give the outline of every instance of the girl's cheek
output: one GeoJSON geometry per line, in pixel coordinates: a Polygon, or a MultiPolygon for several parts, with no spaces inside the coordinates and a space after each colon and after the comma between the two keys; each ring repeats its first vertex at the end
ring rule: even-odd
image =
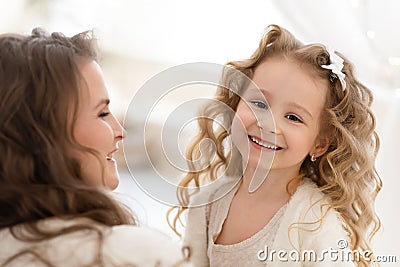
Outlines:
{"type": "Polygon", "coordinates": [[[246,125],[253,120],[255,120],[255,117],[251,109],[247,107],[241,107],[241,109],[237,112],[236,116],[242,121],[244,125],[246,125]]]}

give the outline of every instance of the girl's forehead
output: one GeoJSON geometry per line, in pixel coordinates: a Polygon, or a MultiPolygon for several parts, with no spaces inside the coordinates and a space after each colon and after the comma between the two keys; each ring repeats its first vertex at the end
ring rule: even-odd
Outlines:
{"type": "Polygon", "coordinates": [[[317,78],[311,74],[309,69],[302,68],[301,65],[293,61],[289,61],[285,59],[274,59],[264,62],[257,67],[253,76],[252,81],[242,94],[246,101],[255,97],[261,99],[266,99],[269,104],[281,104],[290,107],[299,106],[309,111],[308,113],[316,114],[323,108],[329,86],[323,79],[317,78]]]}
{"type": "Polygon", "coordinates": [[[329,85],[328,81],[315,74],[315,71],[311,67],[294,60],[292,60],[285,58],[272,58],[265,61],[256,67],[252,78],[252,82],[249,87],[251,88],[255,85],[260,88],[268,91],[280,88],[290,87],[294,91],[300,88],[306,89],[308,88],[312,89],[315,87],[328,89],[329,85]]]}

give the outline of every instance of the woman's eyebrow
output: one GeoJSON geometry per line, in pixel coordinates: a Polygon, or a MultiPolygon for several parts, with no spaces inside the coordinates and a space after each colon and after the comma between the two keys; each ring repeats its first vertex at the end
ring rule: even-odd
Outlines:
{"type": "Polygon", "coordinates": [[[96,109],[100,106],[103,105],[108,105],[110,103],[110,99],[101,99],[99,103],[95,106],[95,110],[96,109]]]}

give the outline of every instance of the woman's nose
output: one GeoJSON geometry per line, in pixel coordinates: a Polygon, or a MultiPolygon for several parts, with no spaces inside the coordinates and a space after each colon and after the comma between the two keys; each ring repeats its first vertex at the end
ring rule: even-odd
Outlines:
{"type": "Polygon", "coordinates": [[[120,140],[121,140],[126,137],[126,131],[117,119],[114,116],[114,121],[113,126],[115,139],[120,140]]]}

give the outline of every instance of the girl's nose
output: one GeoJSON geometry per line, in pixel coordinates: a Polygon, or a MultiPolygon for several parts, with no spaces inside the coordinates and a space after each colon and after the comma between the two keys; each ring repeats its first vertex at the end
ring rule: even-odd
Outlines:
{"type": "Polygon", "coordinates": [[[259,128],[260,128],[262,132],[269,133],[280,134],[281,132],[278,121],[270,110],[259,116],[257,116],[258,121],[257,124],[259,128]]]}

